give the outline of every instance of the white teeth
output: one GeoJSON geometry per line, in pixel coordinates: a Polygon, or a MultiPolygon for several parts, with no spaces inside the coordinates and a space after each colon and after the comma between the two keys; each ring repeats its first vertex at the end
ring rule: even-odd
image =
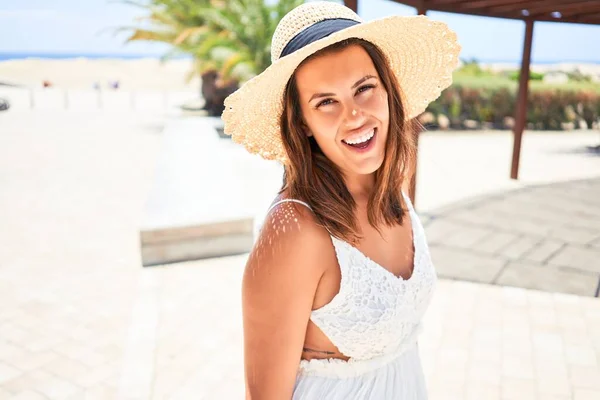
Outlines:
{"type": "Polygon", "coordinates": [[[348,144],[358,144],[363,143],[371,139],[374,135],[374,129],[373,129],[368,133],[364,134],[358,137],[354,138],[350,140],[345,139],[344,141],[348,144]]]}

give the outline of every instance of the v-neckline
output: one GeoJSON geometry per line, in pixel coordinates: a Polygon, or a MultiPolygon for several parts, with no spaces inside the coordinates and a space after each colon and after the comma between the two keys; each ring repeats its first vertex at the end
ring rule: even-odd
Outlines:
{"type": "Polygon", "coordinates": [[[369,263],[373,264],[374,267],[381,269],[390,276],[396,280],[402,282],[410,282],[415,275],[417,265],[416,261],[418,248],[416,241],[416,231],[413,217],[411,208],[408,205],[408,217],[410,222],[411,228],[411,240],[413,248],[412,266],[412,270],[410,276],[406,279],[400,275],[401,276],[396,276],[393,272],[381,265],[365,254],[359,249],[351,244],[345,241],[336,238],[332,236],[332,238],[343,243],[351,249],[355,251],[369,263]]]}

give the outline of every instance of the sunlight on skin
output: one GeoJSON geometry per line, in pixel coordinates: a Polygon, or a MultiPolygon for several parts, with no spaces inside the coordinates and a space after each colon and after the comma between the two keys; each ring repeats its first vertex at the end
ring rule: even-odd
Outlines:
{"type": "MultiPolygon", "coordinates": [[[[290,360],[334,359],[349,360],[310,319],[311,312],[328,304],[340,292],[341,274],[335,249],[325,228],[320,225],[310,210],[301,204],[286,202],[274,207],[267,216],[248,261],[249,274],[244,278],[253,300],[244,313],[252,330],[246,351],[251,360],[249,365],[256,365],[262,375],[257,379],[250,370],[249,380],[253,382],[276,373],[271,368],[293,367],[290,360]],[[281,355],[281,364],[260,364],[266,359],[265,350],[281,355]],[[281,300],[281,308],[272,303],[274,298],[281,300]]],[[[412,263],[414,246],[401,245],[389,250],[390,240],[397,241],[400,236],[412,238],[411,224],[384,228],[383,236],[369,223],[367,213],[368,200],[375,184],[374,172],[381,167],[385,159],[389,125],[389,110],[388,95],[369,55],[362,46],[352,45],[345,49],[310,60],[296,71],[297,85],[306,134],[312,136],[328,159],[334,163],[342,173],[345,184],[356,203],[356,218],[363,237],[372,239],[363,241],[354,249],[383,269],[382,265],[394,266],[388,273],[409,276],[414,272],[404,266],[412,263]],[[353,141],[374,130],[375,134],[371,149],[358,151],[347,144],[346,139],[353,141]],[[399,233],[404,229],[408,235],[399,233]]],[[[276,200],[288,198],[283,192],[276,200]]]]}
{"type": "Polygon", "coordinates": [[[389,107],[387,94],[371,58],[360,45],[351,45],[339,52],[328,54],[311,60],[299,67],[295,74],[301,102],[302,114],[310,131],[309,136],[313,136],[323,152],[342,172],[346,178],[349,190],[353,193],[353,186],[370,188],[369,182],[373,180],[373,172],[380,168],[385,156],[385,147],[389,125],[389,107]],[[358,154],[341,141],[371,128],[377,128],[375,148],[366,153],[358,154]],[[324,92],[332,94],[324,97],[313,97],[324,92]]]}
{"type": "MultiPolygon", "coordinates": [[[[293,234],[293,231],[299,231],[307,227],[307,224],[315,224],[315,221],[307,220],[306,215],[302,213],[304,206],[290,202],[286,202],[280,204],[273,208],[264,224],[270,224],[267,234],[260,234],[253,250],[258,269],[262,264],[260,259],[269,258],[267,253],[275,254],[281,250],[281,243],[275,237],[286,234],[293,234]]],[[[306,329],[306,338],[303,346],[302,357],[304,360],[335,358],[345,360],[349,360],[349,358],[341,353],[337,348],[315,324],[309,320],[306,329]]],[[[327,299],[323,304],[313,304],[313,309],[320,308],[332,299],[327,299]]],[[[339,292],[339,286],[334,294],[329,295],[333,298],[339,292]]],[[[341,275],[334,278],[339,281],[341,275]]],[[[254,268],[253,275],[257,272],[254,268]]]]}

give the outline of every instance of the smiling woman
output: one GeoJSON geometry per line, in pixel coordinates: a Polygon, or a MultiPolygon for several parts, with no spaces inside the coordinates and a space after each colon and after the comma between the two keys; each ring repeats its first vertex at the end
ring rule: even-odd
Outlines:
{"type": "Polygon", "coordinates": [[[284,188],[292,198],[314,199],[313,211],[332,233],[354,244],[359,238],[353,210],[345,206],[358,200],[371,203],[368,214],[369,222],[376,226],[380,223],[402,222],[397,208],[401,204],[400,190],[388,190],[392,188],[400,188],[405,180],[406,168],[414,152],[412,121],[406,121],[397,82],[383,54],[371,43],[358,39],[349,39],[336,43],[310,56],[301,64],[288,82],[281,121],[283,145],[291,161],[285,171],[284,188]],[[333,208],[339,209],[334,213],[327,212],[333,208]],[[309,174],[303,175],[305,165],[309,174]],[[391,122],[392,134],[388,134],[391,122]]]}
{"type": "Polygon", "coordinates": [[[363,24],[353,11],[331,2],[309,2],[293,10],[281,20],[273,38],[271,67],[231,95],[225,102],[225,131],[250,151],[284,163],[284,181],[280,193],[271,205],[247,262],[242,286],[247,399],[422,400],[428,397],[416,342],[438,277],[428,252],[422,225],[405,192],[409,162],[414,152],[414,119],[450,82],[459,49],[454,35],[446,26],[421,17],[394,17],[363,24]]]}

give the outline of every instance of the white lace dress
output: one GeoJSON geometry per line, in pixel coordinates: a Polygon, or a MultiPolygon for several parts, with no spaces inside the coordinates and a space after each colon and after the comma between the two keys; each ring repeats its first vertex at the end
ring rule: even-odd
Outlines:
{"type": "MultiPolygon", "coordinates": [[[[407,400],[427,400],[427,392],[418,349],[417,338],[422,329],[422,319],[431,299],[437,279],[436,273],[432,263],[422,224],[408,197],[403,195],[409,208],[413,235],[414,255],[413,273],[409,279],[399,278],[370,259],[352,245],[331,236],[341,271],[341,284],[339,292],[330,303],[312,312],[310,318],[343,354],[351,358],[347,361],[335,359],[300,361],[293,397],[294,400],[384,400],[388,399],[407,400]]],[[[303,204],[310,208],[307,204],[293,199],[285,199],[303,204]]]]}

